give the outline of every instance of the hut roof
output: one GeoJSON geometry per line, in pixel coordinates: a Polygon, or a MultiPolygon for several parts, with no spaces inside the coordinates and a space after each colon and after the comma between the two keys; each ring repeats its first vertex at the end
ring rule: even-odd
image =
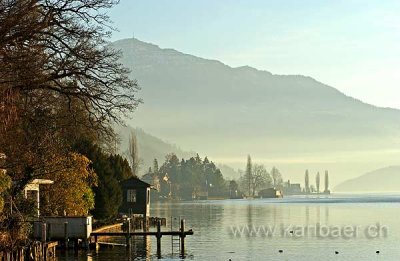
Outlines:
{"type": "Polygon", "coordinates": [[[151,187],[151,185],[143,181],[136,177],[132,177],[122,181],[121,184],[124,187],[135,187],[144,188],[151,187]]]}

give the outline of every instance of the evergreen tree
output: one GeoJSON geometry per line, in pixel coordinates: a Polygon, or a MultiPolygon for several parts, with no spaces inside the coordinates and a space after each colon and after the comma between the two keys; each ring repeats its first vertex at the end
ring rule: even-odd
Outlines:
{"type": "Polygon", "coordinates": [[[170,154],[166,156],[166,160],[160,168],[159,171],[159,175],[161,178],[161,188],[160,197],[170,197],[169,191],[172,190],[172,196],[176,198],[189,199],[196,198],[201,193],[207,192],[211,196],[222,196],[227,194],[227,185],[223,177],[221,172],[211,160],[210,162],[207,157],[203,160],[197,155],[187,160],[183,159],[179,161],[175,154],[170,154]]]}
{"type": "Polygon", "coordinates": [[[195,160],[197,165],[200,166],[202,162],[201,158],[200,158],[199,154],[196,154],[195,160]]]}
{"type": "Polygon", "coordinates": [[[74,146],[74,150],[86,156],[91,162],[90,167],[94,170],[98,177],[98,186],[93,188],[95,195],[95,206],[92,213],[96,219],[110,219],[117,216],[119,208],[122,203],[122,190],[119,183],[120,181],[133,176],[128,161],[119,155],[111,155],[107,156],[99,146],[88,140],[79,140],[74,146]]]}
{"type": "Polygon", "coordinates": [[[108,159],[113,172],[113,176],[120,182],[121,181],[129,178],[135,176],[133,173],[128,161],[120,155],[118,154],[113,154],[108,157],[108,159]]]}
{"type": "Polygon", "coordinates": [[[181,177],[180,168],[180,162],[178,158],[175,154],[171,153],[166,156],[166,161],[160,169],[160,172],[164,174],[164,178],[167,174],[168,179],[169,180],[165,181],[164,188],[164,192],[168,191],[168,197],[175,197],[179,194],[180,186],[178,181],[179,181],[181,177]]]}
{"type": "Polygon", "coordinates": [[[204,164],[208,164],[209,162],[208,158],[206,157],[205,156],[203,163],[204,164]]]}
{"type": "Polygon", "coordinates": [[[153,164],[153,173],[157,175],[159,171],[159,168],[157,159],[154,159],[153,164]]]}

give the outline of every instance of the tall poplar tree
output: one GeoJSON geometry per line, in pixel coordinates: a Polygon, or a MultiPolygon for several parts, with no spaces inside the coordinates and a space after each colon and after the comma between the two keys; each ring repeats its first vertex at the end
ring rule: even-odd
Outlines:
{"type": "Polygon", "coordinates": [[[252,165],[251,157],[252,156],[248,155],[247,160],[246,170],[245,174],[246,180],[248,187],[248,196],[252,195],[251,194],[251,187],[253,178],[253,174],[252,165]]]}
{"type": "Polygon", "coordinates": [[[308,170],[306,170],[305,175],[305,192],[308,193],[310,192],[309,179],[309,174],[308,170]]]}
{"type": "Polygon", "coordinates": [[[136,176],[138,176],[138,173],[140,164],[139,157],[139,153],[138,148],[136,135],[134,131],[132,131],[129,140],[129,157],[130,157],[132,173],[136,176]]]}
{"type": "Polygon", "coordinates": [[[324,192],[327,193],[329,192],[329,179],[328,172],[326,169],[325,174],[325,188],[324,192]]]}

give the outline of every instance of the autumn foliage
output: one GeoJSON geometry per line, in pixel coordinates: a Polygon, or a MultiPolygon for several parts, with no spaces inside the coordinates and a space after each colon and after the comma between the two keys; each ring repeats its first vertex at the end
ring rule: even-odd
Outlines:
{"type": "MultiPolygon", "coordinates": [[[[115,122],[121,123],[124,116],[133,111],[141,101],[135,96],[138,89],[137,83],[128,77],[128,72],[118,61],[120,53],[108,47],[107,39],[111,29],[109,20],[105,12],[117,2],[113,0],[0,0],[0,154],[5,156],[0,162],[0,207],[6,206],[0,214],[0,248],[10,248],[26,240],[27,230],[23,224],[32,219],[30,208],[21,196],[25,186],[35,179],[43,178],[53,180],[54,184],[42,188],[42,214],[55,215],[84,215],[94,208],[96,196],[93,191],[98,186],[98,179],[93,167],[93,162],[72,147],[82,138],[105,148],[115,137],[111,126],[115,122]]],[[[102,187],[108,182],[101,182],[102,187]]]]}
{"type": "Polygon", "coordinates": [[[97,186],[97,174],[89,167],[90,161],[85,156],[75,153],[70,153],[69,155],[57,159],[53,164],[57,165],[66,166],[64,169],[57,172],[46,177],[54,181],[54,184],[50,186],[44,186],[41,192],[42,200],[42,215],[73,215],[77,216],[87,215],[89,210],[94,208],[94,196],[91,187],[97,186]]]}

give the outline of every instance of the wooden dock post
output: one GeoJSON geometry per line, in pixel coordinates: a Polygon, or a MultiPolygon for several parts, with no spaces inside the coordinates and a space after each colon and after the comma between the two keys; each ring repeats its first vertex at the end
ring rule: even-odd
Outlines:
{"type": "Polygon", "coordinates": [[[90,248],[95,249],[93,250],[98,250],[99,248],[98,240],[98,236],[96,234],[94,237],[94,243],[91,242],[90,244],[90,248]]]}
{"type": "Polygon", "coordinates": [[[161,256],[161,236],[162,238],[161,229],[161,222],[159,219],[157,222],[157,232],[156,236],[157,240],[157,256],[160,260],[161,256]]]}
{"type": "Polygon", "coordinates": [[[47,235],[46,223],[44,222],[42,222],[41,227],[41,242],[45,243],[46,241],[46,233],[47,235]]]}
{"type": "Polygon", "coordinates": [[[180,251],[179,253],[182,259],[185,257],[185,243],[184,241],[187,235],[193,235],[194,233],[192,229],[185,231],[185,220],[181,220],[180,224],[180,228],[176,231],[161,231],[161,227],[162,221],[157,219],[157,231],[139,232],[134,231],[134,232],[129,231],[121,232],[91,232],[91,236],[95,238],[95,241],[97,241],[97,237],[101,236],[114,237],[128,237],[128,234],[130,237],[135,236],[141,236],[145,237],[150,236],[155,236],[157,244],[157,257],[161,259],[161,240],[162,236],[172,236],[179,237],[179,243],[180,251]]]}
{"type": "Polygon", "coordinates": [[[65,249],[68,249],[68,222],[65,222],[64,225],[64,243],[65,245],[64,244],[65,249]]]}
{"type": "Polygon", "coordinates": [[[42,256],[44,261],[45,261],[47,256],[46,241],[46,235],[47,231],[46,224],[47,223],[43,222],[41,224],[41,252],[43,256],[42,256]]]}
{"type": "Polygon", "coordinates": [[[126,247],[128,247],[129,249],[130,245],[131,231],[131,221],[130,223],[131,219],[129,217],[126,221],[126,227],[127,231],[126,238],[126,247]]]}
{"type": "Polygon", "coordinates": [[[183,219],[181,220],[180,229],[180,233],[181,231],[180,238],[180,245],[181,243],[180,249],[181,254],[180,252],[180,254],[182,258],[185,257],[185,236],[186,238],[185,231],[185,220],[183,219]]]}

